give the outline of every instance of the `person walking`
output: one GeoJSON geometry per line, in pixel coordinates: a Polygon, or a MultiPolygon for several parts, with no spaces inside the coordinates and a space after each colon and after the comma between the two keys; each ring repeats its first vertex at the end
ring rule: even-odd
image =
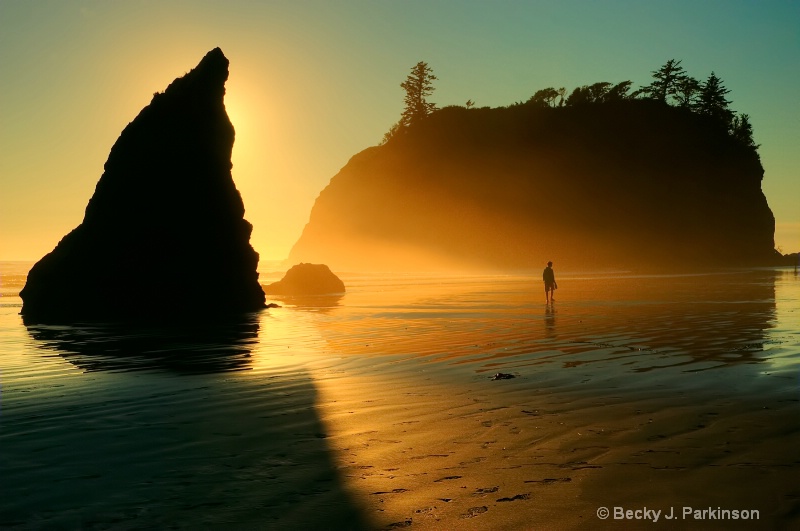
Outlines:
{"type": "Polygon", "coordinates": [[[552,268],[553,262],[548,260],[547,267],[543,270],[543,275],[544,287],[546,299],[546,304],[554,302],[553,294],[555,289],[557,289],[557,284],[555,280],[554,272],[552,268]]]}

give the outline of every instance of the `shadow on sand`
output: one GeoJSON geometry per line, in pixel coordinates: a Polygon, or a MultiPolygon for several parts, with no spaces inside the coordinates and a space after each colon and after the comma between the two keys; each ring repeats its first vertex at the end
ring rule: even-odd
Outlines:
{"type": "Polygon", "coordinates": [[[121,325],[32,326],[27,330],[48,358],[54,353],[90,373],[66,378],[62,371],[43,375],[16,404],[5,399],[2,419],[0,469],[4,483],[15,486],[4,493],[0,508],[0,528],[127,528],[366,529],[363,516],[346,491],[317,410],[318,393],[312,377],[303,368],[277,373],[248,371],[259,334],[258,313],[239,321],[214,326],[129,328],[121,325]]]}

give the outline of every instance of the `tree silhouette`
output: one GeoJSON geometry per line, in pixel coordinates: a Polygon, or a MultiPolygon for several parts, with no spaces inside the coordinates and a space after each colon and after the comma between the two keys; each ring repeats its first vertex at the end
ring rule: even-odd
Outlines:
{"type": "Polygon", "coordinates": [[[385,144],[390,140],[396,135],[403,129],[402,123],[398,121],[390,127],[389,131],[385,133],[379,145],[385,144]]]}
{"type": "Polygon", "coordinates": [[[601,102],[605,101],[605,98],[612,86],[612,84],[608,82],[597,82],[587,87],[590,97],[590,102],[601,102]]]}
{"type": "Polygon", "coordinates": [[[700,87],[696,107],[697,113],[711,117],[727,127],[731,124],[734,114],[728,107],[731,102],[724,97],[730,92],[722,83],[722,80],[712,71],[709,77],[700,87]]]}
{"type": "Polygon", "coordinates": [[[558,98],[560,94],[555,88],[549,87],[537,91],[526,103],[536,106],[545,107],[552,107],[556,106],[556,98],[558,98]]]}
{"type": "MultiPolygon", "coordinates": [[[[560,106],[565,103],[568,106],[624,100],[629,98],[628,92],[632,83],[631,81],[624,81],[615,85],[609,82],[600,82],[575,88],[572,92],[560,106]]],[[[556,94],[561,96],[563,88],[556,94]]]]}
{"type": "Polygon", "coordinates": [[[733,117],[731,125],[731,136],[745,146],[755,148],[759,147],[754,143],[753,136],[753,130],[749,120],[749,116],[746,114],[741,114],[743,115],[733,117]]]}
{"type": "Polygon", "coordinates": [[[565,106],[573,106],[586,104],[594,102],[593,96],[588,86],[585,85],[580,87],[576,87],[565,100],[565,106]]]}
{"type": "MultiPolygon", "coordinates": [[[[731,102],[724,97],[730,92],[714,72],[703,83],[688,75],[679,60],[671,59],[653,73],[653,80],[650,84],[631,92],[632,81],[628,80],[617,83],[601,82],[580,86],[569,92],[563,87],[559,88],[549,87],[536,91],[527,101],[514,103],[509,107],[526,106],[552,108],[570,107],[617,102],[621,114],[628,108],[618,103],[630,102],[639,98],[646,98],[708,117],[711,123],[715,123],[743,146],[755,149],[760,147],[754,143],[752,126],[746,114],[738,115],[729,108],[731,102]]],[[[400,119],[384,136],[381,144],[385,144],[395,136],[405,133],[408,127],[424,119],[437,109],[436,104],[426,101],[434,90],[433,81],[437,79],[426,62],[419,62],[412,69],[406,80],[400,85],[405,91],[405,106],[400,119]]],[[[475,103],[471,99],[466,102],[466,109],[474,108],[475,103]]]]}
{"type": "Polygon", "coordinates": [[[679,107],[692,109],[696,105],[698,93],[700,88],[700,84],[698,80],[689,76],[685,76],[677,82],[676,86],[675,99],[679,107]]]}
{"type": "Polygon", "coordinates": [[[559,107],[563,107],[565,103],[567,95],[567,91],[565,87],[560,87],[557,91],[559,97],[559,101],[558,105],[559,107]]]}
{"type": "Polygon", "coordinates": [[[406,92],[404,101],[405,105],[405,109],[402,113],[400,123],[403,127],[407,127],[425,118],[437,108],[435,104],[426,100],[434,92],[433,81],[437,79],[432,70],[427,63],[420,61],[412,69],[406,80],[400,85],[406,92]]]}
{"type": "Polygon", "coordinates": [[[628,94],[633,81],[628,80],[619,83],[608,89],[607,93],[603,95],[605,101],[617,101],[626,99],[630,96],[628,94]]]}
{"type": "Polygon", "coordinates": [[[670,59],[658,70],[652,72],[654,80],[651,84],[642,88],[639,92],[645,94],[650,98],[665,103],[669,103],[668,98],[672,97],[676,99],[678,92],[678,88],[681,82],[686,79],[686,71],[680,66],[681,60],[670,59]]]}

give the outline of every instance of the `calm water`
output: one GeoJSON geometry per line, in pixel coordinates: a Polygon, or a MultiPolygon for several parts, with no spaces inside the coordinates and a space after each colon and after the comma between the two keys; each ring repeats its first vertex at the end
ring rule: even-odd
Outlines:
{"type": "MultiPolygon", "coordinates": [[[[460,392],[486,384],[496,371],[516,375],[514,392],[496,399],[510,404],[533,396],[607,398],[629,403],[676,398],[684,407],[716,395],[747,411],[780,403],[781,433],[796,447],[800,430],[800,279],[793,269],[676,276],[562,275],[554,304],[546,307],[538,276],[436,277],[343,276],[349,292],[342,297],[280,300],[282,307],[225,324],[137,329],[111,324],[67,327],[22,325],[19,294],[29,264],[0,262],[0,528],[188,528],[235,525],[272,528],[342,528],[385,527],[384,508],[373,509],[369,491],[362,496],[342,469],[351,441],[331,434],[343,429],[338,416],[348,409],[369,408],[370,401],[354,397],[347,378],[370,377],[403,388],[421,379],[460,392]]],[[[763,510],[773,522],[793,521],[800,513],[798,485],[778,484],[775,493],[782,501],[763,510]]],[[[736,436],[754,443],[773,434],[775,427],[757,423],[754,431],[736,436]]],[[[797,457],[773,465],[800,472],[797,457]]],[[[409,423],[420,413],[409,408],[409,423]]]]}

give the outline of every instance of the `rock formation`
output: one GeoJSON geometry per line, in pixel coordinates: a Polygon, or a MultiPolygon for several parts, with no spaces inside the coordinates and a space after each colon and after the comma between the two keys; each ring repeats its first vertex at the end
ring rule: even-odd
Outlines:
{"type": "Polygon", "coordinates": [[[290,268],[281,280],[264,287],[266,293],[278,295],[317,295],[340,294],[345,292],[345,285],[325,264],[300,263],[290,268]]]}
{"type": "Polygon", "coordinates": [[[244,218],[244,204],[231,176],[231,154],[235,133],[224,106],[225,83],[228,76],[228,61],[219,48],[210,51],[192,71],[172,82],[164,92],[155,94],[152,100],[124,130],[112,148],[94,194],[87,205],[83,222],[60,241],[56,248],[33,266],[21,295],[23,302],[22,314],[26,322],[66,322],[80,320],[175,319],[188,315],[222,316],[264,308],[265,295],[258,282],[258,255],[248,243],[252,227],[244,218]]]}
{"type": "Polygon", "coordinates": [[[766,265],[774,260],[774,219],[761,188],[763,170],[755,147],[743,145],[704,117],[680,108],[639,100],[621,102],[557,108],[519,106],[491,109],[444,108],[380,146],[369,148],[353,157],[320,194],[313,207],[309,221],[290,254],[289,260],[324,262],[334,268],[361,271],[453,268],[506,270],[540,268],[551,259],[563,270],[583,269],[766,265]]]}

